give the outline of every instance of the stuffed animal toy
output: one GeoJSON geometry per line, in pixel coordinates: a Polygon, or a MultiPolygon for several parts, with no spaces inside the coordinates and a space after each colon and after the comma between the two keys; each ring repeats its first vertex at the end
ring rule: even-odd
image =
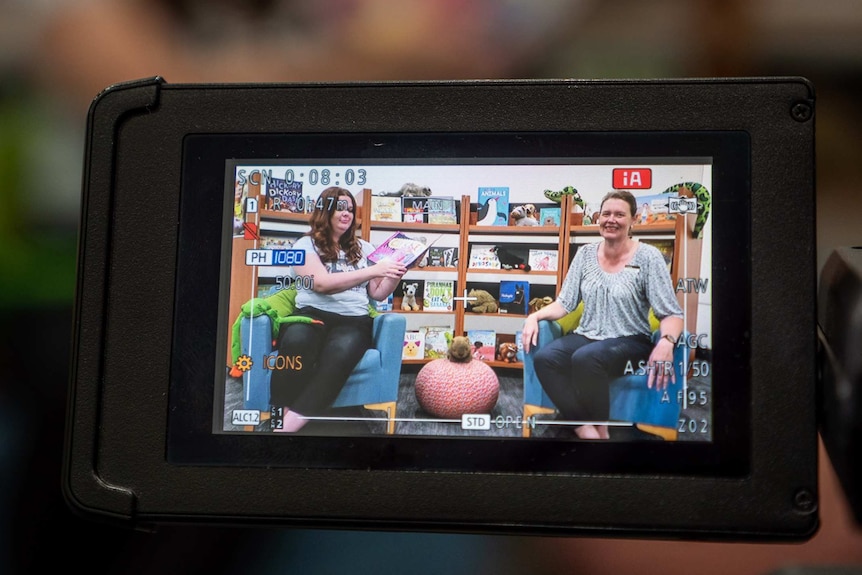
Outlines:
{"type": "Polygon", "coordinates": [[[550,190],[548,189],[544,191],[544,196],[548,199],[556,203],[560,203],[563,196],[568,195],[572,196],[572,201],[576,206],[580,207],[582,212],[585,206],[585,202],[581,197],[577,189],[571,186],[567,186],[559,191],[550,190]]]}
{"type": "Polygon", "coordinates": [[[499,345],[498,352],[498,360],[508,363],[513,363],[516,361],[517,349],[516,345],[511,342],[504,342],[499,345]]]}
{"type": "Polygon", "coordinates": [[[528,272],[531,270],[531,266],[521,257],[515,254],[507,248],[500,246],[494,246],[491,250],[497,257],[503,269],[507,270],[511,270],[515,269],[528,272]]]}
{"type": "Polygon", "coordinates": [[[476,313],[494,313],[498,311],[499,307],[495,298],[488,292],[484,290],[473,289],[468,292],[468,298],[475,298],[477,299],[467,302],[470,308],[469,311],[476,313]]]}
{"type": "Polygon", "coordinates": [[[536,217],[536,207],[532,204],[526,204],[515,207],[510,213],[510,215],[514,221],[516,226],[538,226],[539,223],[536,217]]]}
{"type": "Polygon", "coordinates": [[[457,336],[453,338],[451,343],[447,352],[447,360],[457,363],[466,363],[472,361],[472,348],[468,338],[465,336],[457,336]]]}
{"type": "Polygon", "coordinates": [[[530,313],[533,313],[552,303],[553,302],[553,298],[549,296],[546,296],[542,298],[537,297],[530,300],[529,305],[530,313]]]}
{"type": "Polygon", "coordinates": [[[420,186],[414,183],[405,183],[398,191],[378,194],[382,196],[397,197],[427,197],[432,195],[431,189],[425,186],[420,186]]]}
{"type": "Polygon", "coordinates": [[[418,283],[409,283],[405,282],[402,284],[403,296],[401,307],[402,310],[415,311],[419,311],[420,307],[417,300],[418,283]]]}

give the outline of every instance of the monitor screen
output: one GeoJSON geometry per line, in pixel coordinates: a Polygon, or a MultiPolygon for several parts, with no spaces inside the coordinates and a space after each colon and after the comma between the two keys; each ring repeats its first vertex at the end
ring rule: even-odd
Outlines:
{"type": "Polygon", "coordinates": [[[198,354],[203,332],[214,346],[212,377],[180,360],[171,383],[175,406],[169,450],[175,461],[197,460],[332,467],[374,466],[408,468],[416,463],[381,453],[423,454],[444,468],[556,470],[595,469],[744,472],[748,454],[737,440],[747,430],[749,237],[747,142],[744,132],[707,133],[291,135],[259,137],[256,145],[232,136],[188,136],[181,220],[181,245],[219,242],[219,260],[181,247],[175,348],[198,354]],[[570,449],[601,450],[602,458],[565,460],[570,449]],[[511,453],[546,453],[534,464],[511,463],[511,453]],[[194,291],[203,279],[218,286],[216,298],[194,291]],[[464,458],[479,449],[490,458],[482,464],[464,458]],[[221,203],[199,201],[219,189],[221,203]],[[203,444],[213,445],[217,454],[204,455],[203,444]],[[202,226],[210,218],[220,221],[218,228],[202,226]],[[191,425],[190,414],[209,426],[191,425]],[[347,456],[334,447],[354,446],[347,456]]]}

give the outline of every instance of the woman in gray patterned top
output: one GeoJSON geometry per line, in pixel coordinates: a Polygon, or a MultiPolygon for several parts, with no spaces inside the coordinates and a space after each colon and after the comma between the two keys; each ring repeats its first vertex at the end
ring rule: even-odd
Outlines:
{"type": "Polygon", "coordinates": [[[372,319],[369,315],[369,299],[384,300],[392,293],[407,269],[401,262],[385,261],[371,265],[366,258],[374,250],[374,246],[355,235],[355,199],[348,190],[338,187],[330,187],[321,192],[310,219],[310,231],[293,245],[293,249],[303,249],[306,255],[305,264],[293,267],[294,274],[314,277],[312,290],[297,290],[295,314],[318,320],[314,323],[286,323],[281,326],[277,345],[279,354],[301,358],[301,368],[274,370],[271,377],[271,404],[282,411],[282,416],[274,425],[274,432],[296,432],[305,425],[308,416],[316,415],[330,406],[337,397],[355,366],[372,344],[372,319]]]}
{"type": "Polygon", "coordinates": [[[598,220],[601,242],[584,245],[578,250],[556,300],[551,304],[528,316],[523,329],[525,352],[537,343],[538,321],[560,319],[575,309],[580,301],[584,301],[584,311],[578,327],[571,333],[534,352],[535,371],[544,389],[565,420],[591,422],[576,427],[576,434],[582,439],[609,439],[608,426],[597,422],[607,421],[609,414],[608,381],[624,375],[627,366],[647,362],[649,388],[664,389],[674,378],[672,370],[665,368],[672,365],[674,348],[683,328],[683,313],[676,299],[667,266],[661,253],[654,247],[632,239],[631,232],[637,210],[636,200],[629,191],[614,191],[603,197],[598,220]],[[649,318],[650,307],[660,321],[661,337],[656,345],[652,345],[649,318]]]}

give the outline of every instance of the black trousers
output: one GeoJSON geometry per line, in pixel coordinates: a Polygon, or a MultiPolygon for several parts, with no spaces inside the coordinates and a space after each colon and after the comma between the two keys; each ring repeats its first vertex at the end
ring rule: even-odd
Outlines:
{"type": "Polygon", "coordinates": [[[637,371],[639,362],[648,359],[653,347],[648,336],[640,335],[600,340],[592,340],[576,333],[572,333],[555,340],[548,345],[536,350],[534,360],[535,371],[542,386],[565,420],[607,422],[609,415],[609,382],[624,375],[629,362],[637,371]]]}
{"type": "Polygon", "coordinates": [[[373,318],[366,316],[344,316],[309,307],[296,309],[295,314],[321,320],[324,324],[288,323],[281,326],[277,342],[279,358],[275,361],[271,381],[270,403],[275,407],[286,407],[302,415],[317,415],[330,407],[340,392],[352,371],[369,348],[373,346],[372,333],[373,318]]]}

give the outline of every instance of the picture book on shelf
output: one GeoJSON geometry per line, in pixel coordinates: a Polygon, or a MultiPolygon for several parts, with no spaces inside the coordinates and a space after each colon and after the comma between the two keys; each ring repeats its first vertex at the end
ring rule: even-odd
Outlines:
{"type": "Polygon", "coordinates": [[[423,223],[427,221],[426,215],[427,213],[427,198],[401,197],[401,202],[402,222],[423,223]]]}
{"type": "Polygon", "coordinates": [[[289,182],[284,179],[271,177],[266,179],[266,208],[273,211],[285,211],[295,213],[305,213],[305,202],[302,191],[303,183],[295,180],[289,182]]]}
{"type": "Polygon", "coordinates": [[[668,271],[671,271],[673,259],[674,245],[674,240],[668,239],[641,238],[640,241],[655,247],[660,251],[668,267],[668,271]]]}
{"type": "Polygon", "coordinates": [[[290,249],[298,238],[295,236],[269,235],[262,233],[260,235],[260,242],[259,247],[262,249],[290,249]]]}
{"type": "Polygon", "coordinates": [[[431,245],[439,239],[439,236],[429,243],[425,243],[419,239],[410,237],[400,231],[393,234],[382,243],[368,256],[368,260],[375,263],[385,260],[393,260],[402,262],[408,267],[414,264],[424,255],[431,245]]]}
{"type": "Polygon", "coordinates": [[[423,311],[453,311],[454,280],[425,280],[423,295],[423,311]]]}
{"type": "Polygon", "coordinates": [[[457,224],[457,207],[456,200],[451,197],[430,197],[426,199],[427,213],[427,222],[433,224],[457,224]]]}
{"type": "Polygon", "coordinates": [[[419,331],[424,333],[424,357],[427,359],[438,359],[447,357],[448,349],[452,339],[453,329],[451,326],[424,326],[419,328],[419,331]]]}
{"type": "Polygon", "coordinates": [[[403,349],[402,352],[402,360],[420,359],[424,359],[424,332],[417,330],[409,330],[405,332],[403,349]]]}
{"type": "Polygon", "coordinates": [[[371,196],[371,206],[370,217],[372,221],[387,222],[402,222],[401,211],[401,205],[400,198],[387,196],[371,196]]]}
{"type": "Polygon", "coordinates": [[[509,218],[509,187],[478,187],[478,208],[477,225],[484,226],[507,226],[509,218]]]}
{"type": "Polygon", "coordinates": [[[558,250],[552,249],[530,249],[528,255],[528,261],[532,271],[557,271],[558,267],[558,250]]]}
{"type": "Polygon", "coordinates": [[[495,359],[496,355],[496,331],[484,329],[467,330],[466,335],[473,348],[472,354],[474,359],[485,361],[491,361],[495,359]]]}
{"type": "Polygon", "coordinates": [[[428,253],[428,260],[427,265],[433,267],[457,267],[458,255],[458,247],[430,247],[428,253]]]}
{"type": "Polygon", "coordinates": [[[523,331],[519,330],[515,332],[516,357],[517,360],[523,362],[524,360],[523,331]]]}
{"type": "Polygon", "coordinates": [[[539,224],[542,226],[552,226],[559,227],[561,223],[561,207],[541,207],[539,213],[539,224]]]}
{"type": "Polygon", "coordinates": [[[634,221],[635,225],[647,225],[660,223],[675,220],[676,214],[669,213],[668,206],[669,195],[665,194],[661,194],[639,195],[635,194],[635,199],[638,206],[634,221]]]}
{"type": "Polygon", "coordinates": [[[394,294],[390,294],[386,300],[378,301],[376,299],[374,303],[376,311],[382,312],[383,311],[393,311],[394,294]]]}
{"type": "Polygon", "coordinates": [[[474,245],[470,247],[469,268],[478,269],[501,269],[501,264],[495,252],[493,251],[494,245],[474,245]]]}
{"type": "Polygon", "coordinates": [[[500,310],[512,314],[521,314],[525,315],[529,313],[529,303],[530,298],[529,291],[530,283],[525,280],[505,280],[500,282],[500,291],[499,304],[500,310]]]}

